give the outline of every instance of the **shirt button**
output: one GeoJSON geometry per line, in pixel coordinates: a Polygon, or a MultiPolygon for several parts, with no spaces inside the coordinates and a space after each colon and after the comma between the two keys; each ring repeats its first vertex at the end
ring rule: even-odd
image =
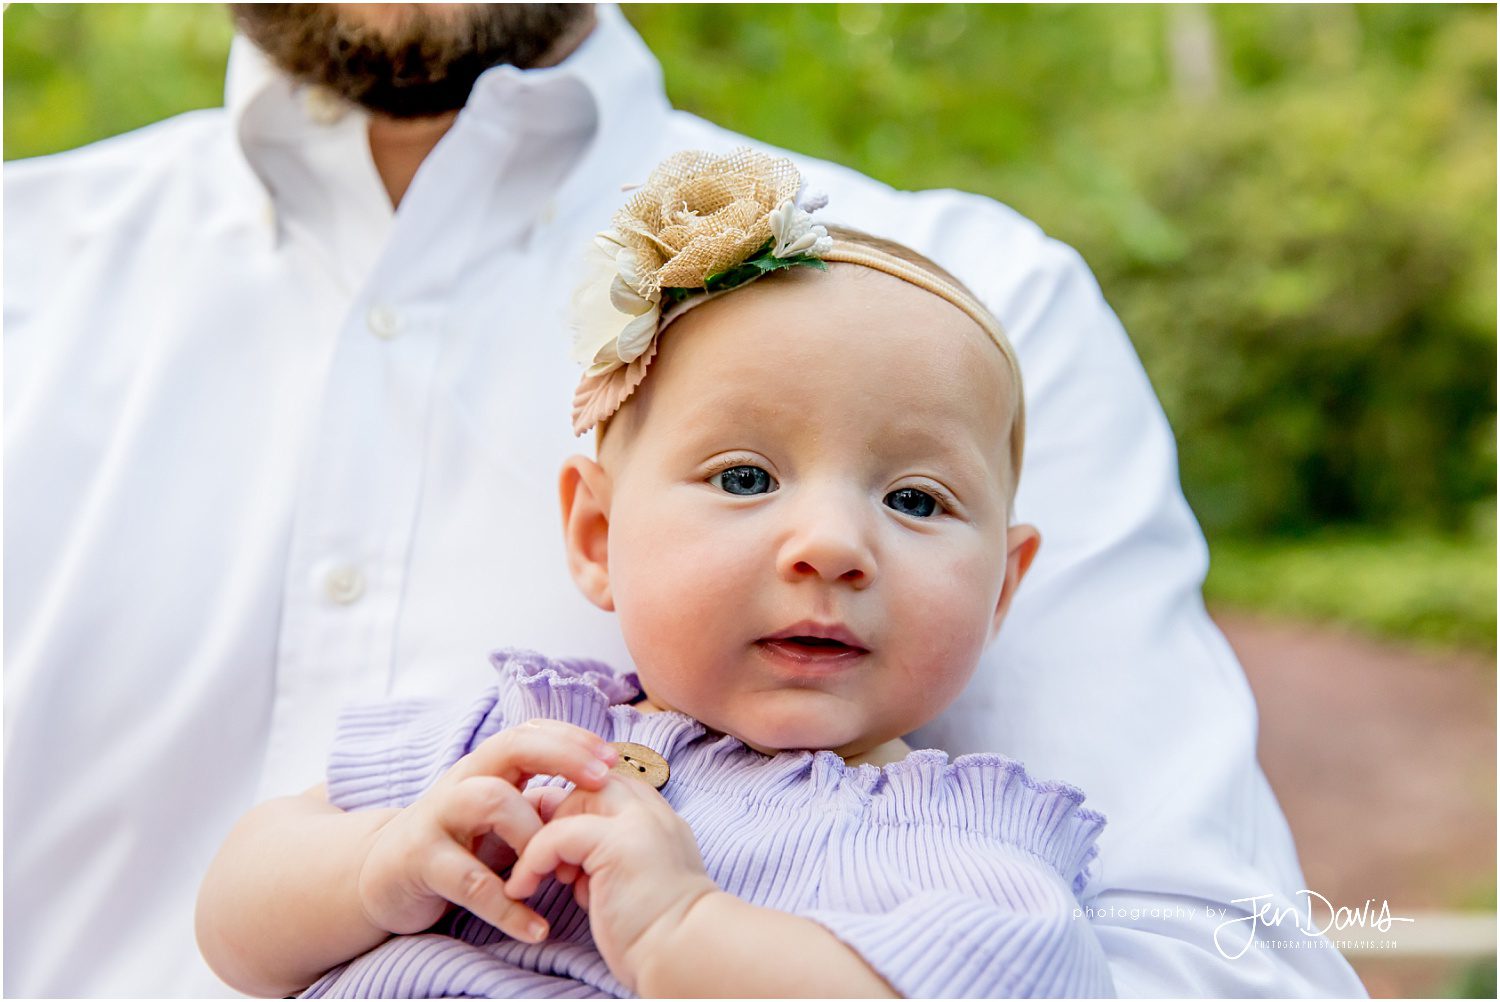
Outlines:
{"type": "Polygon", "coordinates": [[[366,319],[369,330],[377,337],[388,340],[394,338],[400,333],[401,325],[401,319],[400,314],[389,306],[381,305],[375,305],[369,309],[366,319]]]}
{"type": "Polygon", "coordinates": [[[625,776],[643,781],[657,789],[662,789],[669,777],[669,765],[661,755],[649,747],[630,742],[611,742],[611,746],[619,753],[620,757],[610,772],[617,775],[625,776]]]}
{"type": "Polygon", "coordinates": [[[327,575],[324,581],[326,593],[333,602],[343,605],[351,604],[356,601],[363,595],[365,587],[364,577],[357,569],[345,566],[333,569],[327,575]]]}

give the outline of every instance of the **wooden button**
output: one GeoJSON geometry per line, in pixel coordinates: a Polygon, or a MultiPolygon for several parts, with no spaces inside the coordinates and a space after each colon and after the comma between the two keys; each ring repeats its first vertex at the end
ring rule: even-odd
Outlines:
{"type": "Polygon", "coordinates": [[[657,789],[662,789],[669,777],[669,769],[667,761],[655,751],[645,746],[630,742],[611,742],[611,746],[620,753],[620,759],[610,771],[615,774],[631,777],[648,783],[657,789]]]}

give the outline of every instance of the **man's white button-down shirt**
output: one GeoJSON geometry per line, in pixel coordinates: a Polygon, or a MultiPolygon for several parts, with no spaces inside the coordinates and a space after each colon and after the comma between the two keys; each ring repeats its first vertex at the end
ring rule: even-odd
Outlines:
{"type": "MultiPolygon", "coordinates": [[[[554,486],[561,459],[588,446],[569,431],[574,366],[564,317],[582,247],[658,160],[682,148],[726,150],[750,141],[668,107],[656,63],[614,8],[602,8],[597,30],[558,68],[488,71],[394,213],[369,156],[365,116],[285,81],[246,43],[234,45],[224,110],[193,113],[76,152],[5,166],[5,994],[222,995],[197,954],[191,924],[195,890],[220,839],[252,803],[318,783],[337,710],[355,698],[468,695],[491,677],[485,652],[504,644],[629,664],[615,622],[579,596],[566,571],[554,486]]],[[[1027,386],[1028,440],[1017,516],[1040,527],[1046,542],[1002,632],[960,703],[914,739],[958,752],[992,748],[1024,760],[1033,774],[1076,783],[1110,819],[1090,896],[1123,914],[1095,922],[1121,993],[1185,995],[1360,994],[1359,984],[1335,950],[1251,950],[1231,961],[1215,945],[1207,906],[1272,892],[1284,900],[1303,885],[1286,825],[1255,761],[1256,713],[1242,673],[1198,598],[1207,553],[1177,484],[1173,438],[1128,341],[1079,257],[1000,204],[956,191],[900,193],[835,165],[798,158],[813,185],[832,195],[826,217],[909,243],[951,269],[988,303],[1016,342],[1027,386]]]]}

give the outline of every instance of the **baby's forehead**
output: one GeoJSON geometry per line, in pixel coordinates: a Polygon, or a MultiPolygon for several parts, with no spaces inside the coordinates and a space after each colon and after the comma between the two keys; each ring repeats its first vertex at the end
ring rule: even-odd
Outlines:
{"type": "Polygon", "coordinates": [[[1015,401],[1003,353],[965,312],[936,296],[895,278],[852,265],[833,265],[828,272],[805,271],[769,277],[695,308],[667,327],[637,405],[645,413],[660,410],[669,419],[655,424],[663,433],[690,437],[729,428],[745,433],[797,433],[810,428],[842,433],[848,442],[866,451],[906,453],[958,445],[1003,466],[1015,401]]]}
{"type": "MultiPolygon", "coordinates": [[[[837,365],[822,372],[840,383],[891,377],[911,379],[935,357],[960,357],[997,385],[994,393],[975,393],[963,401],[977,407],[996,396],[1011,397],[1017,394],[1005,353],[967,313],[947,300],[902,279],[858,265],[834,263],[825,271],[802,269],[775,274],[729,293],[689,313],[664,333],[664,341],[700,337],[706,350],[717,349],[739,359],[752,354],[771,363],[746,370],[771,379],[783,375],[794,360],[818,353],[837,365]]],[[[928,392],[963,391],[964,386],[932,385],[928,392]]]]}

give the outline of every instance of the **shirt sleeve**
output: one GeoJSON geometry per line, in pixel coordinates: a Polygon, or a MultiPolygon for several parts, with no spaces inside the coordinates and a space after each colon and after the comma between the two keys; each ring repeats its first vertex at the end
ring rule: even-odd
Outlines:
{"type": "Polygon", "coordinates": [[[350,705],[340,714],[327,769],[327,793],[330,803],[344,810],[408,806],[460,759],[488,737],[507,726],[498,687],[492,685],[468,704],[410,700],[388,701],[350,705]]]}
{"type": "MultiPolygon", "coordinates": [[[[950,890],[934,890],[918,894],[882,913],[817,910],[806,914],[855,951],[900,994],[907,998],[1005,997],[1113,997],[1115,992],[1102,944],[1072,898],[1062,895],[1036,895],[1020,907],[1000,904],[950,890]]],[[[1019,882],[1012,892],[1024,890],[1019,882]]]]}

